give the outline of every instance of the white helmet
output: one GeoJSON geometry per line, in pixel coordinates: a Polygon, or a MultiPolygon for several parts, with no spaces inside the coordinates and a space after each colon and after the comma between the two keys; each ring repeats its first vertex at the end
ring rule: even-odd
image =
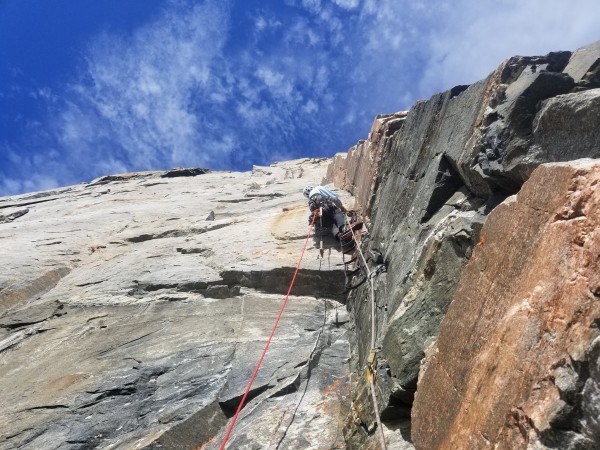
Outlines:
{"type": "Polygon", "coordinates": [[[308,185],[304,187],[303,191],[303,195],[307,198],[309,198],[309,195],[312,190],[313,190],[313,186],[309,185],[308,185]]]}

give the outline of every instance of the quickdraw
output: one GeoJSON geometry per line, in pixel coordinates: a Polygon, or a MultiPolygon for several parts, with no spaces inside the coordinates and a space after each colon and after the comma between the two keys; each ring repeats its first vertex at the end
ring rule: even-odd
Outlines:
{"type": "Polygon", "coordinates": [[[375,367],[376,357],[377,359],[377,354],[379,350],[378,348],[372,348],[369,355],[367,362],[368,366],[373,367],[375,367]]]}

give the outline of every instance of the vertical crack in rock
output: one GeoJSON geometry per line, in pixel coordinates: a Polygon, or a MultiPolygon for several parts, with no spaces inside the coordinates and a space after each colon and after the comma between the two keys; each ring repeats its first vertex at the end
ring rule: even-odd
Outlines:
{"type": "Polygon", "coordinates": [[[424,211],[423,217],[420,219],[421,223],[428,221],[452,196],[458,189],[463,184],[457,171],[452,166],[450,162],[446,156],[442,155],[439,161],[439,164],[435,178],[434,184],[424,211]]]}

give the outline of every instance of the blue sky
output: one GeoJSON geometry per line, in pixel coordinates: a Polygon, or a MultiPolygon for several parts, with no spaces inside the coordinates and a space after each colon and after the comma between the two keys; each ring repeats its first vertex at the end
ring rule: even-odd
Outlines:
{"type": "Polygon", "coordinates": [[[417,100],[459,84],[468,84],[484,77],[508,57],[574,49],[600,39],[600,3],[596,0],[464,0],[442,1],[364,0],[196,0],[0,0],[0,195],[10,195],[88,181],[103,174],[197,166],[221,170],[248,170],[252,165],[307,156],[332,156],[366,137],[375,115],[407,109],[417,100]]]}

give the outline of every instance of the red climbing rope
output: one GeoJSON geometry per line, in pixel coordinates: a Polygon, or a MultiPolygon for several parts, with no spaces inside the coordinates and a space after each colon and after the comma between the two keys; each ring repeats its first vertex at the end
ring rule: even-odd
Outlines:
{"type": "Polygon", "coordinates": [[[313,213],[313,216],[305,242],[291,282],[276,320],[266,344],[257,364],[243,396],[240,402],[236,412],[229,426],[219,450],[223,450],[226,444],[240,412],[244,404],[264,358],[272,339],[289,297],[291,290],[293,286],[302,260],[305,252],[315,219],[317,215],[313,213]]]}

